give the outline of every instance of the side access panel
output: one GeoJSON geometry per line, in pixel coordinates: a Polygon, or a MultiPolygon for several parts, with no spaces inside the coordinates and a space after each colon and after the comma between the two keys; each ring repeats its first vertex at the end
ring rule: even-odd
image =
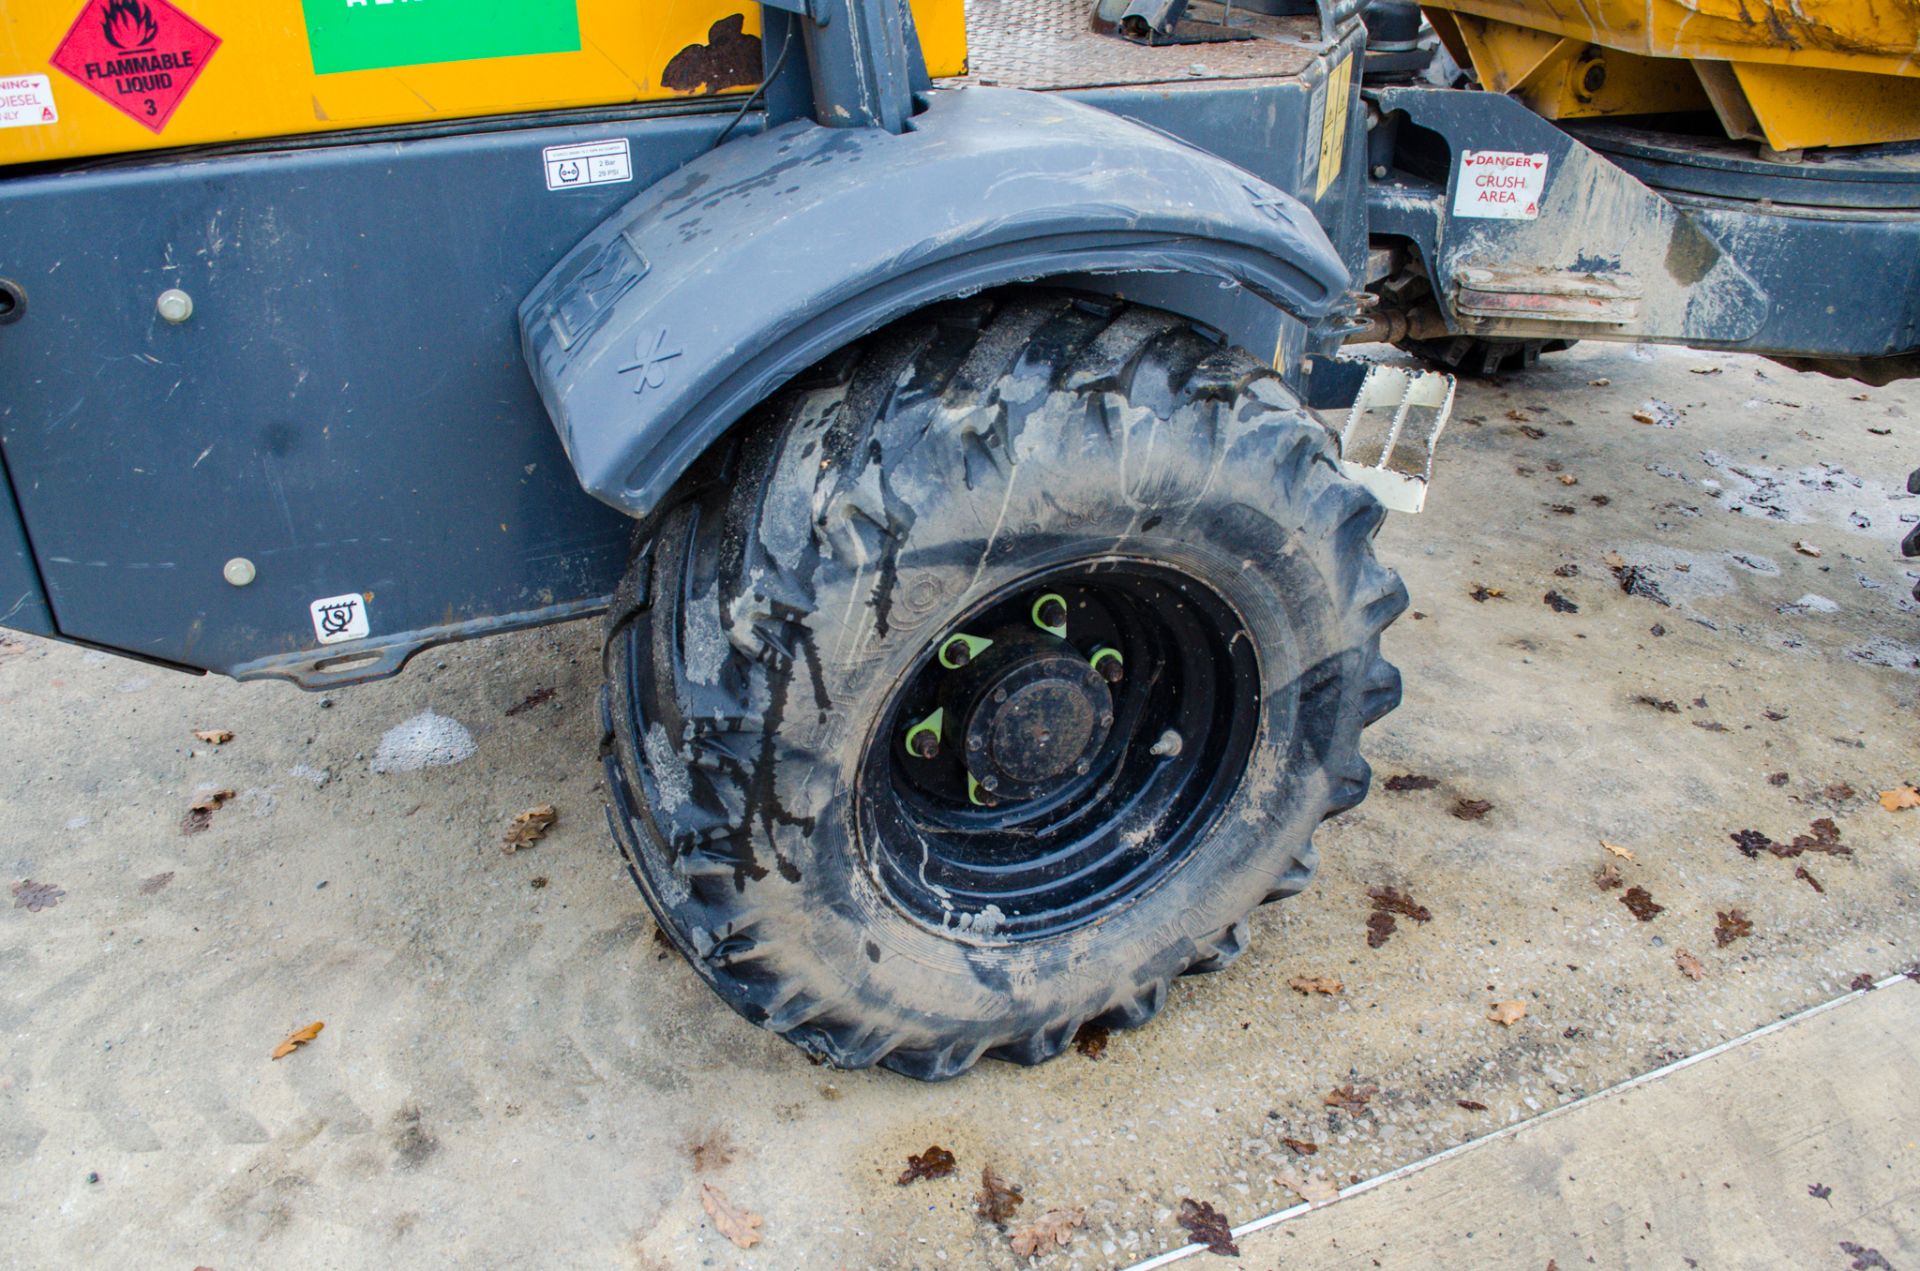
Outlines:
{"type": "MultiPolygon", "coordinates": [[[[611,592],[624,565],[632,523],[581,492],[520,358],[513,308],[552,263],[635,192],[709,148],[731,114],[675,114],[194,159],[144,160],[0,181],[0,273],[27,292],[25,315],[0,328],[0,446],[60,636],[198,670],[328,683],[323,663],[359,679],[392,671],[425,644],[592,612],[611,592]],[[569,184],[550,175],[551,151],[584,145],[625,155],[627,177],[569,184]],[[345,595],[361,598],[368,635],[322,644],[310,606],[345,595]],[[192,297],[192,316],[176,325],[157,312],[158,297],[173,288],[192,297]],[[254,572],[245,587],[225,581],[226,564],[243,558],[254,572]]],[[[0,582],[14,583],[13,516],[0,504],[0,582]]],[[[25,587],[0,600],[5,614],[25,587]]]]}

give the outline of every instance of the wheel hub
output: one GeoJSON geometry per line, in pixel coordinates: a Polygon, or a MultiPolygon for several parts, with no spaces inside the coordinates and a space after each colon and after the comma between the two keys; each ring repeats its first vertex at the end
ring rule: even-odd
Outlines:
{"type": "Polygon", "coordinates": [[[1243,772],[1257,733],[1261,702],[1259,665],[1238,613],[1206,585],[1156,562],[1108,558],[1066,563],[1011,585],[929,636],[922,657],[895,688],[859,774],[861,833],[875,876],[896,905],[928,926],[948,931],[969,915],[990,915],[993,939],[1040,938],[1093,920],[1164,876],[1197,843],[1243,772]]]}
{"type": "Polygon", "coordinates": [[[1041,651],[1025,655],[982,687],[964,715],[968,768],[980,785],[1001,798],[1031,797],[1062,776],[1085,774],[1113,722],[1111,694],[1103,677],[1074,651],[1041,651]]]}

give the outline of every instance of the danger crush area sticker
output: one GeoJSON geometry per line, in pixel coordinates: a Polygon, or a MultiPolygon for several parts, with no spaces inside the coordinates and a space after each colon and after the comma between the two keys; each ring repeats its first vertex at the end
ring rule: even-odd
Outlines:
{"type": "Polygon", "coordinates": [[[1534,219],[1538,217],[1548,172],[1549,154],[1541,153],[1466,150],[1462,152],[1453,208],[1454,216],[1502,219],[1534,219]]]}
{"type": "Polygon", "coordinates": [[[51,60],[51,64],[154,133],[162,131],[222,40],[166,0],[88,0],[51,60]]]}

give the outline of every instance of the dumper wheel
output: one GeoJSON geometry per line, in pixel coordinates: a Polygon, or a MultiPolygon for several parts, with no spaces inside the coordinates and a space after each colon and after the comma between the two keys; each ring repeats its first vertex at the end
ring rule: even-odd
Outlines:
{"type": "Polygon", "coordinates": [[[1253,908],[1304,888],[1315,867],[1314,826],[1365,797],[1371,772],[1357,750],[1361,728],[1398,704],[1400,676],[1379,654],[1380,633],[1406,605],[1404,587],[1372,553],[1382,508],[1336,468],[1334,443],[1267,367],[1163,312],[1022,290],[931,309],[875,335],[789,387],[739,430],[740,442],[657,523],[616,600],[609,624],[606,762],[613,827],[662,929],[735,1010],[840,1068],[880,1064],[922,1080],[957,1076],[985,1055],[1034,1064],[1060,1053],[1084,1023],[1137,1026],[1157,1012],[1175,975],[1222,968],[1242,950],[1253,908]]]}

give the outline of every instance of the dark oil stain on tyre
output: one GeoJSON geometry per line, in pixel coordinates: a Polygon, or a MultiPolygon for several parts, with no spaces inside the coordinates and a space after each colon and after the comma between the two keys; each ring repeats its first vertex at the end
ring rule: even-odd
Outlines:
{"type": "Polygon", "coordinates": [[[715,22],[709,30],[707,43],[687,46],[671,59],[662,73],[661,84],[674,91],[715,93],[756,84],[761,74],[761,42],[758,37],[744,34],[744,14],[734,14],[715,22]]]}

